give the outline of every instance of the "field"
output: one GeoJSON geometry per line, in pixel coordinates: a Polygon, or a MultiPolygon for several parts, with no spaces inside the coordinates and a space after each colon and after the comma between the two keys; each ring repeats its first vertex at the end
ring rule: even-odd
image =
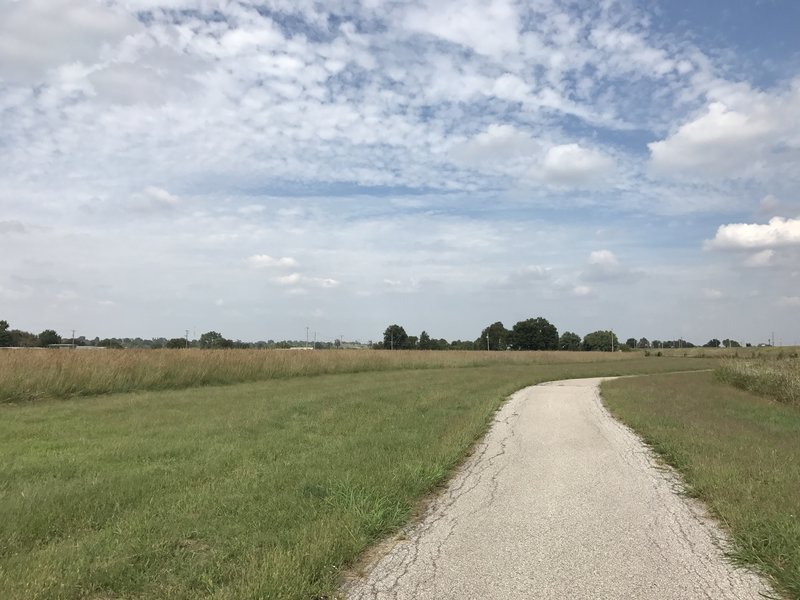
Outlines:
{"type": "Polygon", "coordinates": [[[0,402],[22,402],[48,398],[61,398],[133,391],[182,389],[207,385],[221,385],[315,375],[416,369],[463,368],[513,364],[521,365],[627,361],[642,356],[635,354],[613,354],[546,352],[449,352],[348,350],[332,351],[268,350],[131,350],[87,351],[26,349],[0,351],[0,402]]]}
{"type": "Polygon", "coordinates": [[[688,493],[703,500],[731,533],[734,543],[731,556],[739,562],[753,565],[766,574],[788,597],[800,599],[800,413],[796,394],[791,401],[784,385],[796,375],[797,363],[775,358],[771,360],[728,362],[716,373],[686,373],[614,380],[602,384],[603,398],[612,413],[634,429],[668,463],[680,471],[688,485],[688,493]],[[740,389],[727,384],[733,377],[740,389]],[[749,388],[762,394],[754,395],[749,388]]]}
{"type": "Polygon", "coordinates": [[[340,575],[370,544],[408,519],[422,498],[441,484],[487,427],[495,410],[509,393],[526,385],[561,378],[707,369],[718,361],[693,358],[643,358],[641,354],[545,353],[238,352],[205,353],[188,351],[115,352],[12,352],[0,354],[4,404],[0,405],[0,597],[5,599],[74,598],[320,598],[334,594],[340,575]],[[133,393],[102,394],[107,390],[145,390],[133,393]]]}

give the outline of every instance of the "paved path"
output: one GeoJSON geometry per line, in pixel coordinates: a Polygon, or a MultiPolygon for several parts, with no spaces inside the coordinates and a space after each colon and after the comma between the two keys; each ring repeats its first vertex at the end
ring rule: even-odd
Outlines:
{"type": "Polygon", "coordinates": [[[756,576],[728,565],[719,548],[722,537],[697,504],[677,495],[674,476],[656,467],[648,451],[631,432],[611,418],[600,402],[597,388],[600,378],[549,383],[517,392],[497,415],[493,428],[422,521],[388,544],[363,577],[349,581],[343,592],[351,599],[556,599],[560,600],[639,599],[677,600],[762,598],[767,589],[756,576]]]}

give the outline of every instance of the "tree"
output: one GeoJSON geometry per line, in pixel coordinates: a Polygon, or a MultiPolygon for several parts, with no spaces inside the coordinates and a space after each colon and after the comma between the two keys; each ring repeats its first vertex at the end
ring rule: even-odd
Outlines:
{"type": "Polygon", "coordinates": [[[420,335],[419,338],[418,346],[420,350],[428,350],[433,348],[433,344],[429,335],[426,331],[423,330],[420,335]]]}
{"type": "Polygon", "coordinates": [[[581,338],[575,333],[567,331],[562,334],[559,339],[558,349],[564,351],[575,351],[580,350],[581,342],[581,338]]]}
{"type": "Polygon", "coordinates": [[[408,336],[405,331],[404,328],[396,324],[388,326],[384,333],[383,346],[384,349],[397,350],[407,348],[408,344],[408,336]]]}
{"type": "Polygon", "coordinates": [[[704,347],[717,348],[721,345],[721,343],[718,339],[714,338],[710,340],[705,344],[704,343],[704,347]]]}
{"type": "Polygon", "coordinates": [[[203,348],[229,348],[233,347],[233,342],[224,338],[221,334],[215,331],[210,331],[201,335],[199,339],[200,347],[203,348]]]}
{"type": "Polygon", "coordinates": [[[586,351],[612,351],[612,345],[614,349],[619,348],[619,343],[616,336],[613,332],[606,330],[599,330],[588,334],[584,337],[583,344],[583,349],[586,351]]]}
{"type": "Polygon", "coordinates": [[[12,337],[9,331],[9,323],[4,320],[0,320],[0,347],[8,347],[12,345],[12,337]]]}
{"type": "Polygon", "coordinates": [[[633,338],[628,338],[625,343],[625,345],[632,349],[636,349],[637,343],[636,339],[632,337],[633,338]]]}
{"type": "Polygon", "coordinates": [[[730,348],[737,348],[742,347],[740,343],[734,340],[729,339],[725,338],[722,342],[723,347],[730,348]]]}
{"type": "Polygon", "coordinates": [[[504,326],[502,322],[498,321],[488,326],[482,331],[480,336],[475,342],[475,348],[482,350],[506,350],[508,346],[511,335],[509,331],[504,326]]]}
{"type": "Polygon", "coordinates": [[[639,341],[638,340],[637,347],[641,349],[645,349],[650,348],[650,343],[647,339],[647,338],[642,337],[639,341]]]}
{"type": "Polygon", "coordinates": [[[166,342],[165,347],[171,349],[178,349],[187,347],[188,343],[186,338],[172,338],[166,342]]]}
{"type": "Polygon", "coordinates": [[[39,335],[39,346],[46,347],[52,344],[60,344],[62,340],[60,336],[53,330],[48,329],[43,331],[39,335]]]}
{"type": "Polygon", "coordinates": [[[512,328],[510,339],[510,345],[513,350],[557,350],[559,339],[557,329],[545,319],[541,317],[537,317],[518,322],[512,328]]]}

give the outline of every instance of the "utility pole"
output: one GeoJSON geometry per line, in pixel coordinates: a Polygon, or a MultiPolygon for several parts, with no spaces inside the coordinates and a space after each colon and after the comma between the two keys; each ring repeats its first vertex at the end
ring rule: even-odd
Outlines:
{"type": "Polygon", "coordinates": [[[306,346],[308,349],[309,345],[309,328],[310,327],[306,326],[306,346]]]}
{"type": "Polygon", "coordinates": [[[490,349],[490,344],[489,340],[490,340],[488,333],[487,335],[487,351],[491,350],[490,349]]]}
{"type": "Polygon", "coordinates": [[[318,332],[314,331],[314,344],[313,349],[317,350],[316,349],[317,339],[317,333],[318,332]]]}
{"type": "Polygon", "coordinates": [[[187,328],[185,331],[185,338],[186,342],[185,346],[188,350],[189,342],[189,331],[187,328]]]}
{"type": "Polygon", "coordinates": [[[613,354],[614,350],[614,337],[613,330],[610,332],[611,336],[611,351],[613,354]]]}
{"type": "Polygon", "coordinates": [[[72,329],[72,347],[74,350],[75,346],[75,329],[72,329]]]}

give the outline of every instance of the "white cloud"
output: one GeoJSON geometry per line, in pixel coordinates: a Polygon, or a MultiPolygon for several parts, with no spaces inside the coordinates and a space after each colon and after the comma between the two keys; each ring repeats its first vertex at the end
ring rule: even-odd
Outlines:
{"type": "Polygon", "coordinates": [[[265,254],[259,254],[248,257],[247,261],[252,267],[259,268],[293,268],[297,266],[297,261],[291,257],[287,257],[273,258],[272,256],[265,254]]]}
{"type": "Polygon", "coordinates": [[[99,2],[80,0],[25,0],[0,3],[0,78],[18,82],[36,82],[43,78],[47,70],[75,61],[91,64],[100,60],[104,45],[119,42],[127,36],[141,30],[142,26],[132,15],[99,2]]]}
{"type": "Polygon", "coordinates": [[[309,277],[296,272],[280,277],[276,280],[280,285],[287,286],[300,286],[324,288],[330,288],[337,287],[340,282],[334,279],[330,278],[309,277]]]}
{"type": "Polygon", "coordinates": [[[775,254],[774,250],[766,249],[750,255],[744,262],[744,265],[748,267],[761,267],[770,265],[771,260],[775,254]]]}
{"type": "Polygon", "coordinates": [[[767,181],[776,179],[779,172],[796,179],[796,173],[790,168],[800,155],[800,83],[796,79],[788,90],[769,93],[755,91],[745,86],[722,84],[710,90],[707,96],[712,100],[701,114],[682,125],[666,139],[648,144],[651,170],[657,175],[684,175],[699,178],[755,178],[767,181]]]}
{"type": "Polygon", "coordinates": [[[529,165],[534,155],[539,152],[540,145],[527,134],[510,125],[491,124],[484,131],[461,143],[454,146],[451,152],[455,159],[465,165],[477,168],[489,166],[493,168],[513,166],[520,163],[524,166],[529,165]]]}
{"type": "Polygon", "coordinates": [[[588,282],[611,283],[633,283],[646,276],[643,270],[629,268],[622,265],[616,255],[611,251],[603,249],[603,250],[592,251],[589,256],[588,265],[580,274],[581,280],[588,282]]]}
{"type": "Polygon", "coordinates": [[[800,246],[800,219],[774,217],[766,224],[751,224],[743,223],[723,225],[719,227],[714,238],[705,242],[705,248],[710,249],[736,249],[774,248],[788,246],[800,246]]]}
{"type": "Polygon", "coordinates": [[[450,42],[469,48],[478,53],[497,59],[519,49],[519,16],[514,3],[507,0],[491,0],[480,2],[473,0],[451,1],[440,0],[431,3],[423,8],[415,8],[408,11],[404,21],[404,26],[411,31],[429,34],[450,42]]]}
{"type": "Polygon", "coordinates": [[[583,147],[578,144],[573,143],[550,147],[544,158],[541,169],[534,169],[530,175],[535,179],[540,179],[550,184],[569,186],[581,186],[601,183],[609,178],[613,173],[615,166],[614,161],[611,157],[600,151],[583,147]]]}
{"type": "Polygon", "coordinates": [[[573,288],[573,294],[577,296],[584,296],[588,295],[592,292],[592,288],[588,286],[584,285],[578,285],[573,288]]]}
{"type": "Polygon", "coordinates": [[[616,266],[620,263],[614,253],[608,250],[600,250],[596,251],[591,251],[589,258],[589,263],[594,265],[609,266],[616,266]]]}

